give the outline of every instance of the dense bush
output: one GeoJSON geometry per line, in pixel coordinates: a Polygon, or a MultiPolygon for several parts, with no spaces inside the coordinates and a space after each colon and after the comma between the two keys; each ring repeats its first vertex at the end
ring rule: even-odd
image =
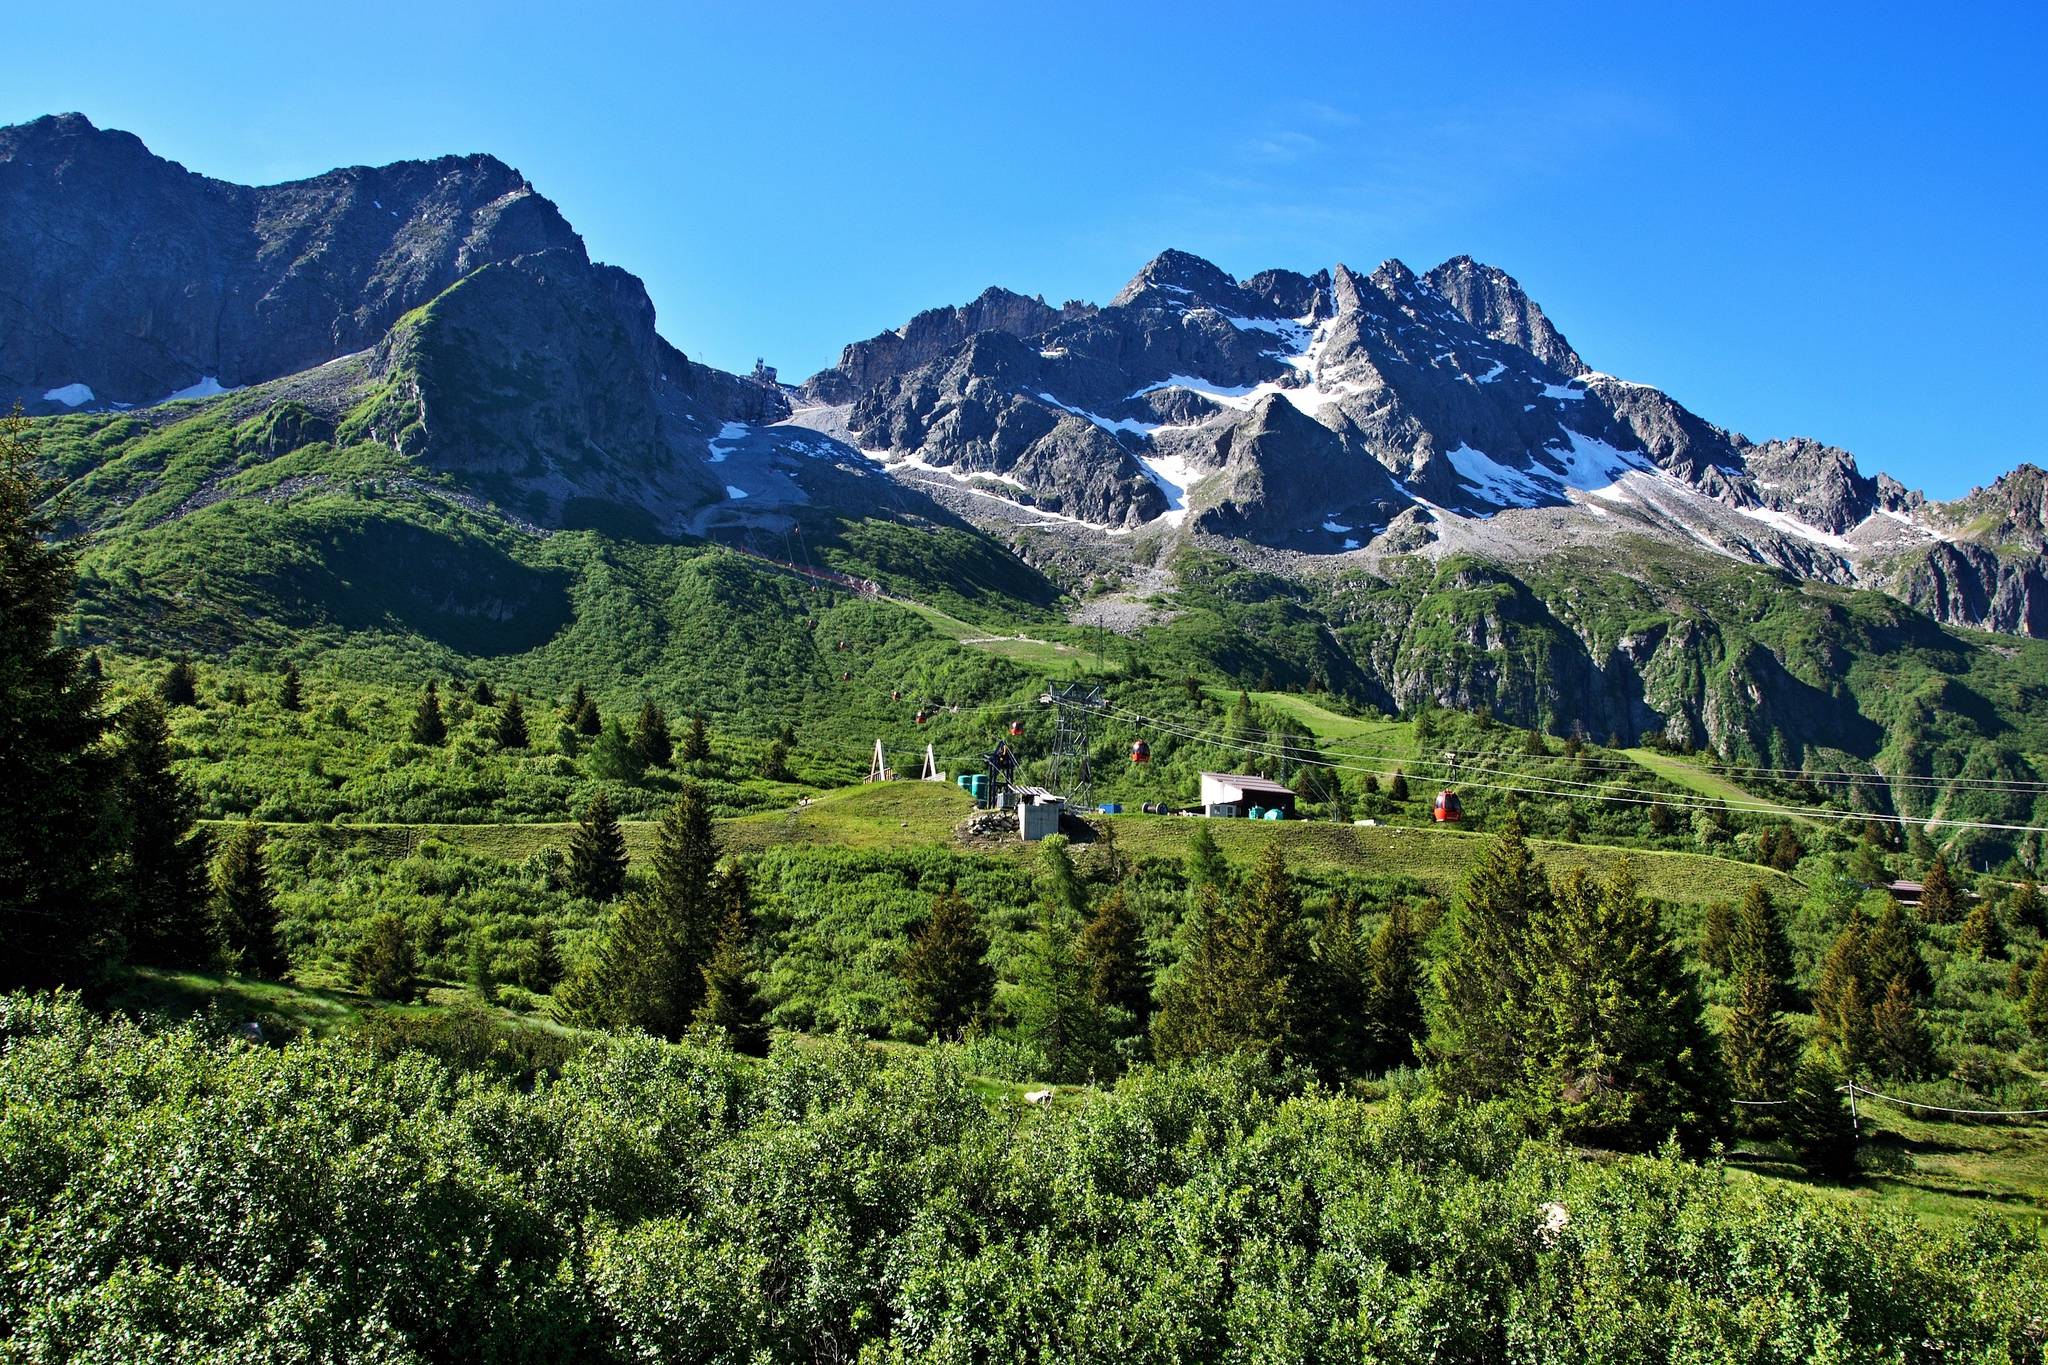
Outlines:
{"type": "Polygon", "coordinates": [[[1142,1070],[1076,1108],[1031,1114],[981,1098],[947,1050],[899,1061],[851,1046],[780,1049],[763,1064],[703,1045],[609,1040],[528,1090],[330,1041],[266,1050],[185,1027],[158,1033],[96,1018],[64,998],[13,996],[0,1003],[1,1329],[10,1358],[517,1360],[1394,1360],[2038,1358],[2048,1297],[2048,1255],[2038,1235],[1988,1226],[1957,1235],[1870,1216],[1669,1155],[1589,1163],[1488,1107],[1276,1093],[1236,1069],[1142,1070]]]}

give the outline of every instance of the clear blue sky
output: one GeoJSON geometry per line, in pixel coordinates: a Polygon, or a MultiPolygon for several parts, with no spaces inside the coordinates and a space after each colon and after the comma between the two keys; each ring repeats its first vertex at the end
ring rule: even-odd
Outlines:
{"type": "Polygon", "coordinates": [[[442,152],[491,151],[522,169],[584,234],[593,253],[646,279],[665,335],[693,356],[735,369],[762,355],[797,377],[832,361],[840,345],[996,283],[1050,298],[1104,299],[1160,248],[1192,249],[1236,273],[1401,258],[1418,269],[1463,251],[1516,274],[1593,366],[1661,386],[1706,417],[1754,436],[1812,434],[1944,497],[2026,459],[2048,462],[2043,225],[2048,218],[2048,25],[2036,6],[1924,7],[1289,4],[542,6],[357,0],[344,6],[37,5],[15,8],[0,123],[75,108],[199,172],[253,183],[442,152]]]}

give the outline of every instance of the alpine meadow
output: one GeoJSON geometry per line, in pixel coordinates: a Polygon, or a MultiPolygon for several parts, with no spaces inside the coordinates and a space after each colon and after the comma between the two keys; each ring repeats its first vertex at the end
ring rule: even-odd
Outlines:
{"type": "MultiPolygon", "coordinates": [[[[1659,138],[1762,188],[1788,147],[1713,122],[1687,79],[1580,107],[1556,156],[1466,142],[1465,89],[1372,70],[1427,61],[1409,19],[1339,17],[1310,101],[1232,85],[1232,105],[1047,72],[1029,99],[936,11],[821,51],[808,14],[741,40],[722,15],[634,14],[683,81],[576,34],[530,112],[453,54],[445,86],[372,77],[355,39],[310,37],[290,88],[244,94],[256,132],[177,113],[185,78],[50,52],[105,109],[163,108],[164,139],[224,164],[329,165],[335,142],[455,149],[485,120],[596,204],[591,241],[640,243],[647,279],[598,260],[545,188],[488,152],[219,179],[159,155],[156,131],[1,105],[0,357],[0,1360],[25,1362],[2048,1361],[2048,472],[1966,436],[1897,478],[1818,438],[1738,432],[1629,377],[1631,343],[1685,377],[1661,286],[1616,296],[1562,264],[1572,240],[1502,228],[1574,185],[1594,235],[1630,171],[1593,172],[1594,149],[1659,138]],[[757,272],[744,316],[722,313],[721,214],[773,233],[874,234],[868,267],[757,272]],[[1112,191],[1084,147],[1169,125],[1224,150],[1156,196],[1112,191]],[[932,72],[933,126],[797,90],[860,62],[932,72]],[[593,187],[619,164],[561,111],[613,98],[673,118],[639,153],[632,195],[593,187]],[[1522,244],[1553,315],[1507,269],[1469,257],[1353,268],[1331,254],[1522,244]],[[838,358],[806,378],[704,358],[757,349],[744,320],[838,358]],[[747,73],[791,107],[708,118],[686,86],[747,73]],[[929,204],[888,203],[898,174],[835,164],[845,118],[881,162],[915,164],[929,204]],[[1142,237],[1090,301],[1025,292],[1011,271],[1080,279],[1142,237]],[[1001,158],[961,153],[946,118],[1003,131],[1001,158]],[[855,304],[904,320],[871,336],[830,332],[855,304]],[[681,192],[656,232],[618,206],[681,192]],[[759,182],[711,180],[745,142],[759,182]]],[[[1179,16],[1070,18],[1069,47],[1103,41],[1181,79],[1179,16]]],[[[2004,288],[1945,299],[1955,335],[1884,343],[1968,350],[2044,283],[2035,258],[2004,288]]],[[[1669,253],[1773,249],[1646,194],[1639,218],[1669,253]]],[[[1767,283],[1743,301],[1758,349],[1824,343],[1767,283]]],[[[1798,210],[1848,238],[1858,158],[1851,149],[1798,210]]],[[[1865,431],[1951,392],[1901,375],[1865,431]]],[[[1615,53],[1668,19],[1616,13],[1615,53]]],[[[2006,138],[1974,96],[1942,117],[2006,138]]],[[[473,35],[516,67],[530,36],[473,35]]]]}

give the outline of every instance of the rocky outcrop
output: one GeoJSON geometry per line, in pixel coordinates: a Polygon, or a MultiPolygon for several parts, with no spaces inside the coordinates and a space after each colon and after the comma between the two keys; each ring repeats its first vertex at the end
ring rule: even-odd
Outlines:
{"type": "Polygon", "coordinates": [[[1490,337],[1523,350],[1553,370],[1574,378],[1588,372],[1588,367],[1511,275],[1461,254],[1428,271],[1422,278],[1429,289],[1449,302],[1467,322],[1490,337]]]}
{"type": "Polygon", "coordinates": [[[1039,298],[1027,297],[993,286],[970,303],[956,308],[934,308],[918,314],[902,327],[844,347],[838,364],[811,377],[801,388],[804,399],[821,404],[847,403],[890,380],[935,360],[977,332],[996,331],[1019,337],[1033,336],[1065,320],[1088,316],[1093,306],[1072,302],[1056,310],[1039,298]]]}
{"type": "Polygon", "coordinates": [[[583,254],[582,242],[556,209],[516,171],[488,155],[337,170],[312,179],[267,187],[243,187],[197,175],[154,155],[132,134],[99,130],[75,113],[0,130],[0,403],[19,397],[33,412],[152,402],[207,381],[231,388],[291,373],[374,344],[396,320],[481,265],[547,250],[583,254]]]}

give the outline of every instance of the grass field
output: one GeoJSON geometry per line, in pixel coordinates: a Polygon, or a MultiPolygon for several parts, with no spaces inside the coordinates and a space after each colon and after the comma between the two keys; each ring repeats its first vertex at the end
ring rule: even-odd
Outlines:
{"type": "MultiPolygon", "coordinates": [[[[1727,778],[1708,769],[1689,759],[1647,748],[1631,748],[1617,751],[1670,783],[1697,794],[1734,803],[1767,801],[1727,778]]],[[[1803,824],[1818,824],[1811,816],[1793,816],[1803,824]]]]}
{"type": "MultiPolygon", "coordinates": [[[[1006,634],[969,623],[936,608],[906,599],[890,599],[920,617],[947,638],[1027,667],[1054,672],[1093,656],[1077,645],[1051,641],[1022,634],[1006,634]]],[[[1114,655],[1104,655],[1105,667],[1118,667],[1114,655]]]]}

